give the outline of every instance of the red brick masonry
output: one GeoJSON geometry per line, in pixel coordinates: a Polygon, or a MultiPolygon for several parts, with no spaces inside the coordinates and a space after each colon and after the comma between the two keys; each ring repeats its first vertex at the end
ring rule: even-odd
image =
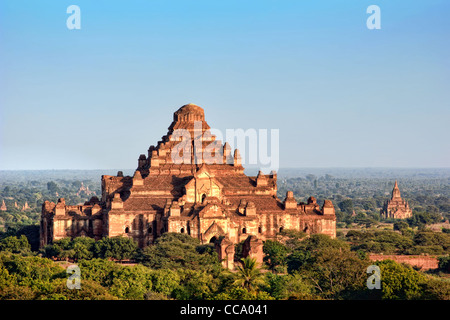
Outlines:
{"type": "Polygon", "coordinates": [[[438,269],[438,260],[436,256],[414,255],[393,255],[373,254],[369,254],[369,258],[374,261],[385,260],[390,259],[395,261],[398,263],[406,263],[412,266],[416,266],[421,268],[421,270],[438,269]]]}

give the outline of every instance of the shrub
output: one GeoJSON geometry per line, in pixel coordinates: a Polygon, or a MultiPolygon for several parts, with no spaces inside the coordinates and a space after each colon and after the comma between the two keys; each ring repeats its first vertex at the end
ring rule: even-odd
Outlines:
{"type": "Polygon", "coordinates": [[[438,258],[438,266],[440,270],[445,272],[450,273],[450,256],[448,255],[444,256],[442,256],[438,258]]]}
{"type": "Polygon", "coordinates": [[[19,239],[15,236],[10,236],[0,240],[0,251],[6,251],[8,252],[24,254],[24,255],[31,254],[31,247],[26,236],[25,235],[21,235],[19,239]]]}

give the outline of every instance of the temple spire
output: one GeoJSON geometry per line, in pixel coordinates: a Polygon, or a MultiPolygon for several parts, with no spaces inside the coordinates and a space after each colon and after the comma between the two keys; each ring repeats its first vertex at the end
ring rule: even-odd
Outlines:
{"type": "Polygon", "coordinates": [[[400,190],[399,189],[397,180],[396,179],[394,187],[392,191],[392,199],[397,198],[401,198],[400,190]]]}

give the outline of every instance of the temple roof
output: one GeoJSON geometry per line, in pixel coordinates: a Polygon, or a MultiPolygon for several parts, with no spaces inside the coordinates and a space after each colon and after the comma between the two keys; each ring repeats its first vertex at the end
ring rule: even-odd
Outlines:
{"type": "Polygon", "coordinates": [[[197,105],[190,103],[185,105],[184,105],[177,110],[174,114],[174,121],[187,121],[204,120],[204,110],[200,107],[197,105]],[[194,117],[199,115],[199,118],[194,117]],[[191,117],[188,116],[193,116],[191,117]]]}

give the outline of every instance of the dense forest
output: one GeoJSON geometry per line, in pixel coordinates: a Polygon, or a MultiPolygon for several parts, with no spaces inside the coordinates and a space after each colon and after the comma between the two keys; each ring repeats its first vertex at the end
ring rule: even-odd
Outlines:
{"type": "MultiPolygon", "coordinates": [[[[441,275],[449,272],[450,262],[447,255],[440,258],[438,273],[427,273],[416,270],[410,266],[389,260],[374,262],[353,249],[348,242],[322,235],[315,235],[306,238],[300,233],[286,230],[278,241],[266,241],[264,245],[264,265],[259,267],[254,259],[237,257],[241,262],[234,273],[222,268],[212,244],[200,245],[199,241],[185,234],[166,233],[152,246],[140,250],[131,239],[118,237],[95,241],[89,238],[61,239],[37,253],[32,251],[25,236],[10,236],[0,240],[0,299],[109,299],[159,300],[164,299],[191,300],[204,299],[219,300],[328,299],[405,299],[450,300],[450,281],[441,275]],[[370,290],[367,286],[367,269],[371,264],[380,267],[381,290],[370,290]],[[63,268],[74,264],[79,268],[79,289],[70,289],[71,273],[63,268]],[[130,258],[135,263],[125,265],[119,262],[130,258]]],[[[446,234],[442,248],[447,254],[450,249],[450,235],[446,234]]]]}
{"type": "Polygon", "coordinates": [[[0,171],[0,202],[5,202],[6,210],[0,211],[0,299],[218,299],[222,300],[281,299],[417,299],[450,300],[450,229],[447,221],[450,217],[450,170],[407,171],[383,170],[309,169],[305,170],[282,170],[278,176],[278,197],[283,200],[287,190],[292,190],[298,201],[305,201],[310,196],[315,196],[320,204],[325,199],[332,199],[336,209],[338,230],[336,240],[320,234],[307,237],[301,232],[283,230],[275,240],[267,240],[264,244],[264,263],[258,266],[254,260],[240,256],[242,244],[237,244],[235,260],[239,268],[233,272],[223,269],[212,244],[202,246],[198,240],[183,234],[166,233],[153,245],[141,250],[128,238],[106,238],[96,242],[90,238],[62,239],[43,248],[38,247],[39,217],[42,203],[46,200],[54,201],[63,196],[69,204],[82,203],[94,195],[100,196],[100,178],[102,174],[114,174],[118,171],[0,171]],[[395,180],[398,180],[402,195],[410,204],[413,210],[413,217],[404,221],[380,220],[380,207],[389,197],[395,180]],[[425,271],[390,260],[373,262],[368,258],[372,254],[432,255],[439,260],[439,269],[425,271]],[[368,265],[377,265],[381,271],[381,290],[371,290],[366,287],[368,265]],[[69,275],[66,269],[72,263],[80,268],[81,290],[70,290],[67,285],[69,275]]]}

